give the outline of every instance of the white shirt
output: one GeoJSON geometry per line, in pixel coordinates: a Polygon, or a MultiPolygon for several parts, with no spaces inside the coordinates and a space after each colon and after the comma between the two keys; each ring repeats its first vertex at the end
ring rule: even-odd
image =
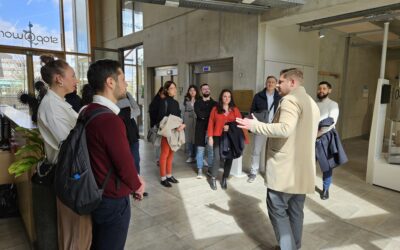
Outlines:
{"type": "Polygon", "coordinates": [[[72,108],[72,106],[50,89],[40,103],[37,122],[40,133],[43,139],[44,139],[45,151],[47,158],[51,163],[56,163],[59,151],[59,146],[62,141],[65,140],[69,133],[74,127],[77,121],[78,115],[72,108]]]}
{"type": "Polygon", "coordinates": [[[274,92],[271,94],[268,93],[268,90],[266,93],[268,106],[268,110],[271,111],[267,114],[269,115],[268,118],[268,123],[271,123],[274,115],[274,108],[276,108],[271,106],[274,104],[274,93],[276,92],[274,92]]]}
{"type": "Polygon", "coordinates": [[[321,128],[321,130],[322,134],[323,134],[331,130],[331,129],[335,128],[339,114],[339,108],[337,103],[329,98],[328,96],[321,101],[319,100],[316,102],[320,111],[320,121],[321,121],[329,117],[334,119],[334,123],[330,126],[321,128]]]}
{"type": "Polygon", "coordinates": [[[110,109],[117,115],[119,114],[120,110],[120,109],[117,105],[107,98],[99,95],[94,95],[93,99],[93,103],[96,103],[104,106],[110,109]]]}

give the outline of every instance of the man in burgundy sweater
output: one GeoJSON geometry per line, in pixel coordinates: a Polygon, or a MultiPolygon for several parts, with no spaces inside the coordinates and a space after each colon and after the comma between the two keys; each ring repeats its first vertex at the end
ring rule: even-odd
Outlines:
{"type": "Polygon", "coordinates": [[[93,231],[92,249],[117,250],[123,250],[125,245],[131,215],[129,195],[134,191],[137,199],[142,199],[144,190],[144,182],[137,174],[133,159],[128,142],[124,123],[118,115],[119,109],[116,104],[118,100],[125,97],[127,85],[121,66],[117,61],[109,60],[100,60],[90,65],[87,75],[89,86],[94,90],[93,102],[87,106],[86,113],[98,109],[108,109],[112,112],[99,115],[95,118],[87,125],[86,130],[87,145],[90,157],[91,165],[97,183],[100,187],[104,182],[108,172],[111,168],[113,171],[104,190],[102,202],[92,213],[93,231]]]}

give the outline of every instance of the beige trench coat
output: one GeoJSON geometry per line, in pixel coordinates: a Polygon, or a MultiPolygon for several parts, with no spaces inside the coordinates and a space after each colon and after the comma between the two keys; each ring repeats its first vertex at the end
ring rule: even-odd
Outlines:
{"type": "Polygon", "coordinates": [[[318,107],[312,98],[308,95],[303,87],[299,86],[281,99],[280,103],[273,120],[271,124],[259,122],[255,122],[250,130],[258,134],[266,135],[268,139],[266,153],[266,184],[268,188],[276,191],[294,194],[305,194],[314,192],[316,170],[315,155],[315,144],[318,128],[318,124],[320,115],[318,107]]]}

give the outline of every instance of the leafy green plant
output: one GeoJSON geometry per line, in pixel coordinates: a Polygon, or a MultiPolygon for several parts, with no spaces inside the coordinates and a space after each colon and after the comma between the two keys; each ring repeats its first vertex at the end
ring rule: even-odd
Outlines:
{"type": "Polygon", "coordinates": [[[44,151],[44,144],[38,129],[29,129],[18,127],[16,129],[17,132],[21,133],[22,137],[26,139],[26,144],[19,149],[15,154],[19,159],[12,163],[8,169],[9,173],[14,175],[17,177],[23,174],[35,166],[40,162],[44,160],[45,156],[44,151]]]}

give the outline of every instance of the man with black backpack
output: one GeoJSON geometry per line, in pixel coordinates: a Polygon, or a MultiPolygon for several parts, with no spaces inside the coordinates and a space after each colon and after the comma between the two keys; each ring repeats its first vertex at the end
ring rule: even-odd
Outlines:
{"type": "Polygon", "coordinates": [[[120,110],[116,104],[118,100],[125,98],[127,85],[121,65],[116,61],[106,59],[97,61],[90,65],[87,75],[89,85],[94,91],[93,103],[89,104],[85,110],[85,113],[89,113],[99,109],[107,109],[113,112],[102,113],[89,122],[86,128],[86,132],[87,146],[90,158],[91,168],[97,183],[101,187],[105,181],[102,201],[96,209],[92,211],[93,233],[92,249],[123,250],[125,244],[131,215],[129,195],[135,191],[135,198],[139,200],[143,198],[144,186],[143,180],[139,177],[134,164],[134,160],[131,153],[124,124],[118,114],[120,110]],[[108,175],[110,169],[113,171],[108,175]]]}

